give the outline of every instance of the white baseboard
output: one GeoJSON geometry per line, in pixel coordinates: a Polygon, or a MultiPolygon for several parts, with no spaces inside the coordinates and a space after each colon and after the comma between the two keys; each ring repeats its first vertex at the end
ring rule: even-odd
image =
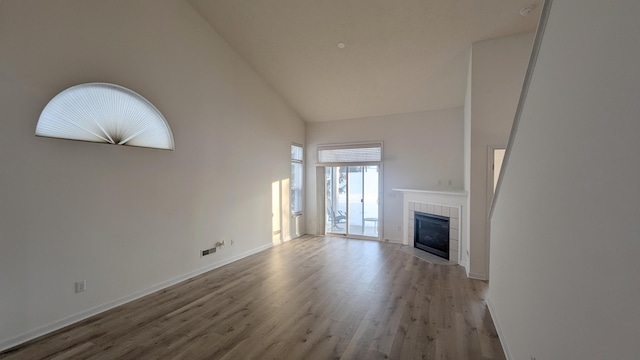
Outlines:
{"type": "Polygon", "coordinates": [[[397,244],[404,245],[402,241],[403,240],[395,239],[386,239],[381,241],[383,242],[397,244]]]}
{"type": "Polygon", "coordinates": [[[485,300],[487,306],[495,327],[503,349],[506,359],[509,360],[513,359],[511,355],[511,351],[510,350],[507,343],[499,321],[496,315],[497,315],[492,305],[489,296],[485,300]]]}
{"type": "Polygon", "coordinates": [[[480,280],[484,280],[484,281],[488,280],[487,275],[482,273],[478,273],[470,272],[467,269],[467,277],[473,279],[480,280]]]}
{"type": "Polygon", "coordinates": [[[204,273],[273,247],[273,244],[268,244],[253,249],[243,253],[208,265],[183,275],[158,284],[117,299],[60,319],[9,339],[0,341],[0,352],[16,346],[33,339],[57,330],[103,312],[145,296],[162,289],[166,288],[204,273]]]}

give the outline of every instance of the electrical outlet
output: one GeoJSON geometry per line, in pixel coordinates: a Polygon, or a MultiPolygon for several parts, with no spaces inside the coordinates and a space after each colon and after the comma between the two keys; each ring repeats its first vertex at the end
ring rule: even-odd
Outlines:
{"type": "Polygon", "coordinates": [[[80,293],[86,291],[86,282],[84,279],[83,281],[75,282],[75,291],[76,293],[80,293]]]}
{"type": "Polygon", "coordinates": [[[203,257],[205,256],[216,252],[216,248],[215,247],[210,249],[204,250],[201,251],[201,256],[203,257]]]}
{"type": "Polygon", "coordinates": [[[231,246],[232,244],[233,246],[235,242],[232,238],[230,241],[231,246]]]}

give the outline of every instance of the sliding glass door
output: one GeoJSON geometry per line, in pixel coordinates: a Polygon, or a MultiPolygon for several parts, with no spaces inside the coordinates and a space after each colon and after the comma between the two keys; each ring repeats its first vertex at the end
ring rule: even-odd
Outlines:
{"type": "Polygon", "coordinates": [[[326,218],[325,227],[327,233],[362,237],[379,238],[379,192],[380,174],[378,165],[364,165],[352,166],[339,166],[325,167],[326,192],[325,197],[326,218]]]}

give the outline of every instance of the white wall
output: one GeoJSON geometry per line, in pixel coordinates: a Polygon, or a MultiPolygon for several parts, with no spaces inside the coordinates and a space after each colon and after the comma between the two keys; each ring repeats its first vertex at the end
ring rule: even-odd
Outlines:
{"type": "Polygon", "coordinates": [[[317,228],[316,176],[316,148],[317,144],[371,141],[383,140],[384,144],[383,165],[383,202],[384,209],[383,238],[396,242],[402,242],[402,195],[391,188],[461,190],[463,185],[463,107],[445,110],[330,122],[308,123],[306,129],[307,188],[306,192],[307,228],[309,233],[317,228]]]}
{"type": "Polygon", "coordinates": [[[472,50],[470,109],[470,152],[469,225],[469,276],[487,280],[489,267],[488,255],[489,245],[487,237],[488,225],[487,215],[490,204],[488,191],[488,145],[506,145],[515,113],[532,47],[534,35],[531,33],[473,43],[472,50]]]}
{"type": "Polygon", "coordinates": [[[548,23],[516,135],[514,139],[492,219],[491,271],[489,297],[494,320],[500,329],[502,342],[508,349],[511,359],[529,359],[532,354],[540,359],[637,359],[640,352],[640,279],[640,222],[638,218],[640,211],[640,123],[638,119],[640,112],[640,49],[637,45],[640,38],[640,3],[636,0],[564,0],[553,2],[548,23]]]}
{"type": "Polygon", "coordinates": [[[0,349],[143,293],[145,291],[270,246],[271,242],[271,182],[287,180],[290,173],[290,142],[304,143],[304,124],[188,4],[181,1],[78,0],[61,2],[17,0],[4,0],[0,6],[0,224],[0,349]],[[34,137],[37,118],[48,101],[60,91],[75,84],[94,81],[111,82],[133,89],[155,104],[171,124],[176,144],[175,152],[34,137]],[[202,259],[198,253],[221,239],[234,239],[236,243],[202,259]],[[74,294],[74,281],[87,280],[87,292],[74,294]]]}

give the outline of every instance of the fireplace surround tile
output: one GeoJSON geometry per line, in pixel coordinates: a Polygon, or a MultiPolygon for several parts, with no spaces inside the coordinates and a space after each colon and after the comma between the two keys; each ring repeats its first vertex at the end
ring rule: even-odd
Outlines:
{"type": "MultiPolygon", "coordinates": [[[[407,204],[408,209],[414,208],[408,212],[407,226],[408,230],[407,243],[413,246],[414,238],[415,212],[421,212],[432,215],[446,216],[445,214],[455,214],[458,208],[445,205],[417,202],[412,201],[407,204]]],[[[459,257],[459,219],[452,218],[448,216],[449,218],[450,231],[449,244],[449,262],[459,263],[459,257]]]]}
{"type": "Polygon", "coordinates": [[[456,251],[457,253],[458,245],[458,240],[450,239],[450,251],[456,251]]]}
{"type": "Polygon", "coordinates": [[[403,193],[404,213],[406,218],[404,222],[405,230],[404,243],[412,247],[414,246],[414,222],[415,212],[422,212],[428,214],[449,217],[450,230],[449,249],[450,262],[455,264],[463,262],[461,258],[464,229],[464,224],[461,215],[465,212],[461,211],[466,205],[467,193],[462,191],[456,192],[447,192],[424,190],[416,190],[394,189],[403,193]]]}
{"type": "Polygon", "coordinates": [[[451,217],[450,218],[450,227],[452,228],[459,229],[459,219],[451,217]]]}
{"type": "Polygon", "coordinates": [[[448,206],[442,206],[441,209],[441,215],[443,216],[450,217],[450,207],[448,206]]]}
{"type": "Polygon", "coordinates": [[[458,259],[459,255],[458,251],[452,250],[450,252],[450,263],[451,262],[457,263],[459,261],[455,261],[451,260],[452,259],[458,259]]]}

